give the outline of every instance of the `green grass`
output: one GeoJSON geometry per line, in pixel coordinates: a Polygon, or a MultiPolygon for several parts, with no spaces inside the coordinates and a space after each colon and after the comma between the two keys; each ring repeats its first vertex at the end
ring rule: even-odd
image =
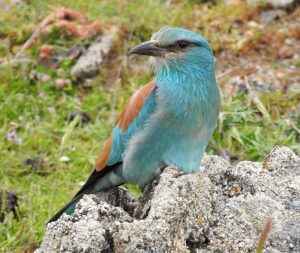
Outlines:
{"type": "MultiPolygon", "coordinates": [[[[45,230],[45,223],[59,208],[73,196],[90,172],[95,160],[114,124],[115,118],[130,95],[141,85],[150,80],[151,76],[127,68],[127,62],[122,69],[122,80],[116,79],[107,86],[103,76],[109,74],[109,69],[102,68],[102,75],[92,80],[90,86],[86,87],[81,83],[58,90],[54,83],[45,83],[36,78],[33,72],[40,74],[46,73],[54,78],[58,76],[69,77],[70,63],[66,62],[59,73],[45,69],[35,63],[30,64],[26,67],[0,66],[0,139],[0,182],[1,188],[16,192],[19,197],[19,220],[15,220],[12,214],[7,215],[4,223],[0,225],[0,252],[29,252],[39,244],[45,230]],[[91,123],[78,125],[67,122],[71,112],[82,110],[88,113],[92,119],[91,123]],[[23,166],[24,160],[33,157],[39,157],[45,161],[45,167],[33,172],[23,166]],[[13,141],[7,140],[6,136],[16,125],[20,128],[16,135],[22,139],[22,144],[17,144],[13,141]],[[68,157],[70,161],[60,161],[62,157],[68,157]],[[39,175],[42,170],[48,175],[39,175]]],[[[125,55],[127,48],[141,41],[147,40],[153,32],[163,26],[187,24],[193,9],[200,7],[187,1],[177,5],[167,5],[162,1],[106,1],[60,0],[41,1],[35,0],[29,5],[19,5],[8,11],[0,11],[0,34],[4,37],[0,41],[0,59],[17,52],[19,47],[35,29],[37,22],[47,15],[54,6],[64,6],[79,10],[93,20],[99,20],[110,26],[118,26],[126,35],[123,40],[114,42],[117,55],[125,55]],[[11,44],[15,46],[9,52],[11,44]]],[[[275,145],[285,145],[300,153],[299,136],[300,118],[296,108],[299,98],[299,91],[292,91],[286,94],[277,93],[253,97],[242,94],[230,97],[223,95],[223,106],[219,125],[207,150],[208,154],[220,154],[221,149],[232,155],[236,155],[239,160],[246,159],[257,161],[262,159],[275,145]]],[[[74,43],[73,39],[59,38],[55,40],[51,37],[37,42],[27,53],[33,56],[37,55],[39,45],[50,41],[60,47],[67,47],[68,43],[74,43]]],[[[190,24],[190,28],[198,30],[198,24],[190,24]]],[[[131,190],[137,190],[132,185],[131,190]]]]}

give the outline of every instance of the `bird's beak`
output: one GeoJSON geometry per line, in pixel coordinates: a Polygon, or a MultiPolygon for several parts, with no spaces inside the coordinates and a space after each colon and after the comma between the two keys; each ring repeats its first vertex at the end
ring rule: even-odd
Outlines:
{"type": "Polygon", "coordinates": [[[128,52],[128,56],[134,54],[145,55],[161,57],[165,56],[166,50],[165,48],[161,47],[160,47],[153,41],[148,41],[150,42],[145,42],[133,48],[128,52]]]}

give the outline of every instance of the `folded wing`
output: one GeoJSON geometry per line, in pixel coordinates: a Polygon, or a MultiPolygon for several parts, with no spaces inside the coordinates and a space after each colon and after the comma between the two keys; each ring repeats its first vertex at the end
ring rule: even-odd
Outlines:
{"type": "Polygon", "coordinates": [[[58,219],[63,213],[72,214],[74,211],[76,205],[83,195],[93,193],[125,183],[124,179],[119,176],[117,171],[122,170],[122,157],[125,151],[128,142],[132,136],[141,131],[142,131],[149,117],[155,110],[156,105],[155,100],[155,91],[156,87],[154,82],[150,82],[137,91],[129,100],[125,106],[124,109],[118,118],[111,137],[107,141],[95,164],[93,171],[86,182],[69,203],[68,203],[55,215],[51,218],[49,222],[52,222],[58,219]]]}

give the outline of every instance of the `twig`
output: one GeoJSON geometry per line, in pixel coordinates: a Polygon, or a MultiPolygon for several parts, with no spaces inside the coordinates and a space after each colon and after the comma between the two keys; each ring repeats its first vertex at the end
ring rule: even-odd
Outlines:
{"type": "Polygon", "coordinates": [[[30,63],[34,62],[34,60],[28,57],[21,57],[19,58],[9,59],[1,60],[0,63],[0,69],[3,68],[4,68],[11,65],[16,65],[30,63]]]}
{"type": "Polygon", "coordinates": [[[51,23],[54,17],[54,15],[52,14],[48,16],[38,25],[38,27],[37,28],[29,38],[22,46],[17,54],[16,53],[15,59],[16,59],[23,55],[26,49],[30,47],[30,46],[36,42],[36,41],[40,36],[42,32],[46,27],[47,26],[51,23]]]}
{"type": "MultiPolygon", "coordinates": [[[[53,23],[60,21],[65,20],[66,22],[72,20],[77,20],[81,22],[86,22],[86,17],[80,13],[76,11],[70,9],[64,8],[58,8],[54,10],[54,12],[49,15],[45,18],[41,22],[33,33],[29,38],[22,46],[17,54],[16,54],[14,59],[16,59],[23,55],[26,49],[36,42],[36,40],[40,37],[44,30],[50,29],[49,28],[50,24],[53,23]]],[[[95,26],[95,22],[91,24],[95,26]]]]}

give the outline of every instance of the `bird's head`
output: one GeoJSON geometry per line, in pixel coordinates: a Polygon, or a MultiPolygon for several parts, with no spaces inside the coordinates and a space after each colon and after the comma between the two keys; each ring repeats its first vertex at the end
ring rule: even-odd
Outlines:
{"type": "Polygon", "coordinates": [[[189,30],[181,28],[163,28],[156,33],[154,33],[150,41],[141,44],[131,49],[128,53],[130,56],[131,54],[148,55],[154,58],[154,67],[159,70],[166,69],[169,71],[179,71],[189,73],[192,71],[199,71],[209,73],[214,73],[214,58],[212,50],[208,42],[201,36],[189,30]]]}

